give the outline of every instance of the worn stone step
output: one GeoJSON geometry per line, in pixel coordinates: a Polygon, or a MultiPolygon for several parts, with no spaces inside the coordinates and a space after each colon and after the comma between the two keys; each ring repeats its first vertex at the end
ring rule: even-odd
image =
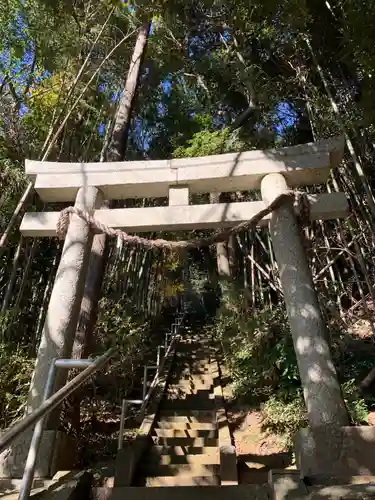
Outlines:
{"type": "Polygon", "coordinates": [[[187,349],[185,350],[180,350],[176,353],[176,357],[177,359],[181,359],[186,362],[188,363],[197,362],[203,362],[207,365],[209,365],[211,361],[211,354],[208,349],[196,350],[187,349]]]}
{"type": "Polygon", "coordinates": [[[156,436],[161,437],[169,438],[170,437],[188,437],[217,438],[218,434],[218,429],[178,429],[174,428],[170,429],[159,428],[155,428],[154,432],[155,432],[156,436]]]}
{"type": "Polygon", "coordinates": [[[155,445],[150,449],[150,453],[154,453],[159,455],[182,456],[201,455],[199,454],[209,455],[213,456],[218,453],[218,447],[185,446],[173,446],[159,445],[155,445]]]}
{"type": "Polygon", "coordinates": [[[186,389],[180,389],[182,390],[167,391],[165,394],[168,400],[179,400],[183,401],[187,400],[192,401],[199,398],[203,400],[214,400],[214,394],[211,389],[192,390],[186,389]]]}
{"type": "MultiPolygon", "coordinates": [[[[160,481],[151,486],[159,486],[154,489],[141,487],[133,487],[115,488],[112,490],[104,488],[97,488],[93,489],[93,500],[129,500],[192,500],[192,497],[198,496],[197,500],[268,500],[269,497],[266,485],[255,485],[247,484],[235,486],[212,486],[206,483],[209,478],[205,477],[201,480],[206,482],[202,484],[196,483],[185,486],[172,484],[159,484],[160,481]],[[203,488],[196,488],[192,489],[192,486],[206,486],[203,488]],[[168,486],[174,486],[172,489],[168,486]]],[[[171,478],[169,476],[166,481],[170,483],[171,478]]],[[[216,477],[214,481],[219,481],[216,477]]]]}
{"type": "MultiPolygon", "coordinates": [[[[181,392],[181,402],[186,408],[186,403],[190,403],[192,404],[187,404],[187,408],[195,408],[199,409],[202,403],[202,410],[209,406],[206,405],[211,405],[212,409],[214,406],[213,404],[214,400],[214,393],[209,391],[200,391],[195,394],[187,394],[183,395],[181,392]]],[[[168,394],[167,392],[166,397],[167,395],[166,401],[172,401],[178,404],[178,398],[173,397],[177,395],[172,393],[168,394]]]]}
{"type": "Polygon", "coordinates": [[[203,464],[199,463],[177,464],[167,464],[165,465],[152,462],[142,462],[142,466],[141,469],[146,477],[164,477],[168,476],[181,477],[199,477],[216,475],[218,473],[219,469],[217,464],[203,464]]]}
{"type": "Polygon", "coordinates": [[[154,444],[162,446],[180,446],[185,447],[189,446],[196,447],[218,447],[218,439],[209,437],[166,437],[152,436],[152,441],[153,439],[154,444]]]}
{"type": "Polygon", "coordinates": [[[165,399],[162,403],[162,410],[180,411],[187,410],[209,410],[214,411],[215,407],[214,403],[214,399],[207,398],[203,399],[199,397],[192,396],[186,399],[176,400],[170,399],[172,400],[165,399]]]}
{"type": "Polygon", "coordinates": [[[212,351],[210,344],[204,341],[198,342],[200,341],[191,341],[193,342],[189,342],[179,343],[178,348],[178,353],[183,353],[188,352],[186,353],[194,352],[198,353],[202,352],[211,353],[212,351]]]}
{"type": "Polygon", "coordinates": [[[206,380],[186,379],[176,379],[170,381],[166,389],[171,388],[191,389],[198,390],[208,390],[213,391],[215,384],[211,381],[206,380]]]}
{"type": "Polygon", "coordinates": [[[194,384],[190,385],[183,386],[185,385],[175,385],[167,387],[167,394],[176,395],[200,395],[210,399],[210,394],[213,394],[213,388],[208,386],[204,386],[196,387],[194,384]]]}
{"type": "MultiPolygon", "coordinates": [[[[22,479],[9,478],[3,477],[5,478],[0,478],[0,498],[2,494],[9,493],[16,491],[19,491],[22,481],[22,479]]],[[[46,489],[52,485],[54,485],[56,481],[50,479],[34,478],[32,485],[32,490],[41,490],[46,489]]]]}
{"type": "Polygon", "coordinates": [[[171,380],[168,385],[168,388],[176,388],[180,387],[183,388],[192,388],[205,390],[209,389],[213,390],[212,389],[214,385],[212,381],[205,381],[190,379],[183,379],[185,378],[177,380],[171,380]]]}
{"type": "Polygon", "coordinates": [[[215,383],[211,375],[207,373],[198,373],[190,371],[185,372],[176,374],[171,377],[168,382],[171,384],[181,383],[186,385],[190,383],[195,383],[198,385],[206,385],[211,386],[215,383]]]}
{"type": "Polygon", "coordinates": [[[176,410],[172,410],[164,409],[159,412],[159,420],[163,420],[185,422],[216,422],[216,410],[181,410],[183,411],[176,410]]]}
{"type": "Polygon", "coordinates": [[[177,420],[177,421],[163,420],[157,422],[157,427],[161,429],[181,429],[179,430],[191,429],[198,430],[196,429],[217,430],[217,425],[213,422],[189,422],[185,420],[181,421],[177,420]]]}
{"type": "Polygon", "coordinates": [[[176,487],[183,486],[212,486],[220,484],[220,480],[218,476],[197,476],[193,477],[189,476],[161,476],[157,477],[147,478],[146,487],[160,487],[167,486],[171,487],[176,486],[176,487]]]}
{"type": "Polygon", "coordinates": [[[186,454],[160,454],[154,451],[149,453],[144,460],[144,462],[149,464],[166,465],[200,464],[211,465],[220,464],[220,459],[219,452],[218,448],[211,448],[212,451],[208,453],[194,454],[190,455],[186,454]]]}
{"type": "Polygon", "coordinates": [[[208,400],[214,399],[213,393],[211,389],[203,389],[197,390],[186,388],[179,389],[175,389],[167,390],[165,395],[168,400],[175,400],[179,398],[183,400],[189,399],[193,397],[198,397],[208,400]]]}
{"type": "Polygon", "coordinates": [[[182,381],[194,381],[196,382],[213,384],[213,378],[210,372],[200,372],[196,371],[193,369],[190,370],[185,370],[181,372],[175,374],[171,376],[171,381],[177,380],[182,381]]]}
{"type": "MultiPolygon", "coordinates": [[[[51,500],[71,500],[78,490],[76,490],[79,480],[73,480],[61,482],[54,480],[50,480],[34,479],[33,486],[29,496],[30,500],[43,498],[51,500]]],[[[0,498],[3,500],[18,500],[19,496],[20,482],[11,492],[6,489],[8,488],[0,489],[0,498]]]]}
{"type": "Polygon", "coordinates": [[[271,471],[269,479],[269,486],[273,500],[287,500],[293,498],[299,499],[314,500],[322,499],[333,500],[349,499],[354,500],[364,500],[375,499],[375,484],[362,482],[349,483],[347,478],[343,482],[337,477],[338,483],[327,485],[311,485],[307,484],[300,479],[300,471],[271,471]]]}
{"type": "MultiPolygon", "coordinates": [[[[185,393],[185,397],[180,399],[186,400],[184,399],[189,399],[189,401],[197,401],[201,400],[205,402],[210,401],[214,399],[214,393],[212,390],[204,389],[203,390],[199,390],[192,394],[189,394],[185,393]]],[[[169,393],[172,395],[173,397],[173,393],[169,393]]],[[[182,393],[181,391],[181,395],[183,395],[182,393]]]]}
{"type": "Polygon", "coordinates": [[[172,373],[178,373],[184,370],[189,369],[193,369],[198,370],[204,372],[208,372],[212,366],[210,360],[206,355],[198,356],[194,354],[187,353],[186,355],[182,356],[177,354],[175,359],[175,363],[172,369],[172,373]]]}

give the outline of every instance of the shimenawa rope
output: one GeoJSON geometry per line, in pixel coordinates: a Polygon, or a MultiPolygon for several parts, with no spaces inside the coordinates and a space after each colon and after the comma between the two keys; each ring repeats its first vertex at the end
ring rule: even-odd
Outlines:
{"type": "Polygon", "coordinates": [[[176,241],[161,239],[149,239],[134,235],[130,235],[122,230],[111,228],[97,220],[94,216],[87,211],[73,206],[68,207],[61,211],[56,230],[58,238],[63,240],[65,238],[69,225],[71,215],[75,214],[86,222],[92,230],[98,233],[104,233],[110,237],[118,237],[126,243],[132,245],[142,246],[148,248],[163,248],[172,251],[178,251],[183,249],[196,248],[206,246],[210,246],[219,242],[227,241],[231,235],[254,228],[263,218],[273,211],[288,203],[292,204],[296,198],[301,209],[300,211],[304,219],[310,216],[306,212],[306,203],[307,197],[305,193],[289,191],[278,196],[266,207],[253,216],[248,221],[237,224],[233,227],[221,230],[212,235],[205,238],[200,238],[188,240],[176,241]]]}

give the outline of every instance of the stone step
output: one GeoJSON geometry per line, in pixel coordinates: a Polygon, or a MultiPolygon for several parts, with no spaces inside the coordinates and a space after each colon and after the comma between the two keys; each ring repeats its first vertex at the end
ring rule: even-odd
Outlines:
{"type": "Polygon", "coordinates": [[[212,448],[212,452],[208,453],[194,454],[190,455],[186,454],[159,454],[155,452],[150,453],[145,457],[144,462],[149,464],[166,465],[183,465],[185,464],[190,465],[197,464],[214,465],[220,463],[220,459],[219,452],[218,448],[212,448]]]}
{"type": "Polygon", "coordinates": [[[154,453],[159,455],[181,456],[185,457],[186,456],[198,455],[202,454],[207,455],[211,455],[213,456],[218,453],[218,447],[185,446],[169,446],[163,445],[159,446],[155,445],[150,449],[150,453],[154,453]]]}
{"type": "MultiPolygon", "coordinates": [[[[209,351],[205,350],[200,352],[196,351],[192,351],[185,350],[187,351],[177,352],[176,356],[176,360],[181,362],[182,364],[184,363],[188,365],[199,365],[203,368],[208,368],[211,363],[211,356],[209,351]]],[[[177,364],[176,364],[175,371],[183,365],[177,364]]]]}
{"type": "MultiPolygon", "coordinates": [[[[60,482],[53,480],[34,479],[33,486],[29,496],[30,500],[44,498],[47,500],[71,500],[75,496],[78,482],[73,480],[60,483],[60,482]]],[[[1,500],[18,500],[20,484],[18,484],[16,488],[9,492],[5,489],[0,489],[0,496],[1,500]]]]}
{"type": "MultiPolygon", "coordinates": [[[[163,487],[167,486],[171,487],[176,486],[176,487],[183,486],[212,486],[220,484],[220,480],[218,476],[197,476],[193,477],[189,476],[158,476],[160,477],[147,478],[147,487],[163,487]]],[[[189,499],[191,500],[191,494],[189,499]]]]}
{"type": "MultiPolygon", "coordinates": [[[[205,477],[200,479],[204,484],[199,483],[200,478],[194,478],[196,482],[185,486],[172,484],[160,484],[161,481],[154,481],[158,483],[151,486],[159,486],[154,489],[142,487],[131,487],[115,488],[112,490],[105,488],[97,488],[93,489],[93,500],[129,500],[192,500],[192,496],[198,500],[268,500],[269,498],[266,485],[254,485],[248,484],[224,487],[207,484],[207,481],[212,478],[205,477]],[[200,489],[199,486],[206,486],[200,489]],[[174,486],[172,489],[168,486],[174,486]]],[[[171,477],[165,478],[165,480],[170,483],[171,477]]],[[[214,481],[219,481],[215,477],[214,481]]],[[[190,478],[182,478],[185,480],[190,478]]],[[[161,480],[163,478],[156,478],[161,480]]]]}
{"type": "Polygon", "coordinates": [[[189,422],[185,420],[179,421],[163,420],[157,422],[157,427],[160,429],[178,429],[182,430],[189,429],[200,430],[198,429],[213,430],[217,430],[217,425],[213,422],[189,422]]]}
{"type": "Polygon", "coordinates": [[[187,395],[200,395],[203,397],[210,399],[210,394],[213,394],[213,389],[211,386],[201,385],[200,387],[196,387],[194,383],[193,384],[183,385],[170,385],[167,389],[167,394],[176,395],[176,394],[187,395]]]}
{"type": "MultiPolygon", "coordinates": [[[[191,403],[188,408],[196,409],[200,409],[200,406],[197,406],[196,403],[203,404],[202,409],[206,408],[207,404],[210,404],[213,409],[214,407],[214,393],[210,390],[202,390],[192,394],[184,394],[185,397],[181,397],[181,401],[186,407],[186,401],[191,403]]],[[[170,400],[175,402],[175,404],[179,402],[172,398],[177,395],[174,393],[166,394],[166,401],[170,400]],[[170,399],[168,396],[170,395],[170,399]]],[[[183,396],[182,392],[180,396],[183,396]]]]}
{"type": "Polygon", "coordinates": [[[200,342],[192,341],[194,342],[184,343],[180,343],[178,346],[178,354],[189,353],[193,352],[197,354],[204,353],[210,355],[212,351],[212,349],[210,345],[204,341],[200,342]]]}
{"type": "Polygon", "coordinates": [[[200,416],[190,415],[190,416],[178,414],[176,415],[167,415],[162,412],[159,416],[159,420],[164,422],[175,423],[183,423],[187,424],[196,423],[209,423],[215,425],[216,421],[215,415],[209,416],[211,415],[203,416],[205,415],[200,416]]]}
{"type": "Polygon", "coordinates": [[[165,438],[176,437],[186,438],[190,437],[195,438],[218,438],[218,429],[178,429],[174,428],[170,429],[159,428],[155,428],[154,432],[156,436],[165,438]]]}
{"type": "Polygon", "coordinates": [[[178,371],[186,366],[199,368],[203,370],[204,369],[208,370],[211,364],[209,358],[206,353],[194,354],[196,353],[187,353],[182,355],[177,353],[176,358],[176,362],[175,366],[174,371],[178,371]]]}
{"type": "MultiPolygon", "coordinates": [[[[22,479],[11,478],[7,478],[3,477],[5,478],[0,478],[0,497],[6,493],[10,493],[15,491],[19,491],[22,481],[22,479]]],[[[52,479],[48,479],[36,478],[33,480],[32,487],[33,490],[42,490],[48,488],[57,482],[52,479]]]]}
{"type": "Polygon", "coordinates": [[[219,471],[218,465],[214,464],[189,463],[187,464],[166,464],[166,465],[150,462],[142,462],[140,470],[142,471],[145,477],[165,477],[169,476],[180,477],[200,477],[216,475],[219,471]]]}
{"type": "Polygon", "coordinates": [[[211,391],[214,386],[212,382],[208,381],[195,380],[193,379],[189,380],[183,379],[179,379],[181,380],[172,380],[168,385],[168,389],[171,388],[193,388],[197,390],[206,390],[210,389],[211,391]]]}
{"type": "Polygon", "coordinates": [[[313,500],[323,499],[332,500],[350,499],[353,500],[364,500],[375,499],[375,482],[367,483],[365,475],[363,480],[360,476],[353,476],[346,478],[333,477],[324,484],[317,484],[311,485],[307,484],[300,479],[300,471],[271,471],[269,481],[269,486],[273,500],[286,500],[290,498],[313,500]]]}
{"type": "Polygon", "coordinates": [[[159,420],[183,421],[188,422],[216,422],[216,409],[208,410],[174,410],[162,409],[159,414],[159,420]]]}
{"type": "Polygon", "coordinates": [[[204,384],[208,384],[212,385],[214,382],[212,375],[208,373],[197,373],[196,371],[192,370],[182,372],[174,375],[169,379],[173,382],[175,381],[184,382],[182,381],[188,382],[192,382],[204,384]]]}
{"type": "Polygon", "coordinates": [[[209,437],[164,437],[152,436],[152,441],[153,439],[154,444],[161,446],[179,446],[186,447],[190,446],[195,447],[218,447],[218,439],[209,437]]]}
{"type": "Polygon", "coordinates": [[[204,400],[214,400],[214,395],[211,389],[202,389],[197,391],[193,389],[192,391],[187,388],[183,389],[169,390],[168,389],[165,395],[169,400],[176,400],[180,399],[181,401],[190,400],[194,398],[200,398],[204,400]]]}
{"type": "Polygon", "coordinates": [[[161,410],[177,411],[196,410],[205,410],[214,411],[215,407],[214,403],[214,399],[204,399],[194,396],[188,397],[190,398],[179,400],[163,400],[161,410]]]}

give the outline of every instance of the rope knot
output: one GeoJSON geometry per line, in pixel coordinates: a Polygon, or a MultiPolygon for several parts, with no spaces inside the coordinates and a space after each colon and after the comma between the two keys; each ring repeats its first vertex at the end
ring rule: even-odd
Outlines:
{"type": "Polygon", "coordinates": [[[298,207],[299,211],[299,215],[298,218],[302,228],[307,227],[310,221],[311,208],[308,196],[306,192],[298,191],[296,193],[298,207]]]}
{"type": "Polygon", "coordinates": [[[63,240],[65,239],[68,229],[70,221],[71,216],[75,211],[74,207],[70,206],[62,210],[60,213],[56,228],[56,231],[58,239],[63,240]]]}

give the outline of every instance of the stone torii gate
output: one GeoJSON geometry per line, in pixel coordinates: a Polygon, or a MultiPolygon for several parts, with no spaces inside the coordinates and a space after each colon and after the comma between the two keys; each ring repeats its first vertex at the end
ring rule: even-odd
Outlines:
{"type": "MultiPolygon", "coordinates": [[[[254,151],[197,158],[171,160],[103,163],[63,163],[26,161],[26,174],[33,180],[35,189],[43,202],[74,202],[75,206],[92,213],[99,222],[113,228],[129,232],[170,231],[211,228],[226,228],[248,220],[281,194],[302,186],[326,183],[332,168],[336,167],[342,159],[344,144],[340,137],[315,143],[264,151],[254,151]],[[262,201],[219,204],[190,205],[189,194],[254,190],[261,189],[262,201]],[[168,197],[170,206],[100,210],[103,200],[168,197]]],[[[300,239],[296,208],[287,203],[259,222],[260,226],[269,224],[282,285],[307,408],[309,423],[312,428],[328,425],[348,426],[348,418],[326,339],[325,328],[304,250],[300,239]]],[[[53,358],[71,356],[93,235],[87,223],[76,215],[72,215],[66,237],[49,305],[28,399],[28,412],[40,405],[50,363],[53,358]]],[[[348,214],[348,204],[344,193],[327,193],[316,195],[308,195],[310,220],[323,220],[344,217],[348,214]]],[[[58,212],[31,212],[25,214],[20,229],[25,237],[54,237],[59,216],[58,212]]],[[[61,378],[60,385],[66,382],[61,378]]]]}

